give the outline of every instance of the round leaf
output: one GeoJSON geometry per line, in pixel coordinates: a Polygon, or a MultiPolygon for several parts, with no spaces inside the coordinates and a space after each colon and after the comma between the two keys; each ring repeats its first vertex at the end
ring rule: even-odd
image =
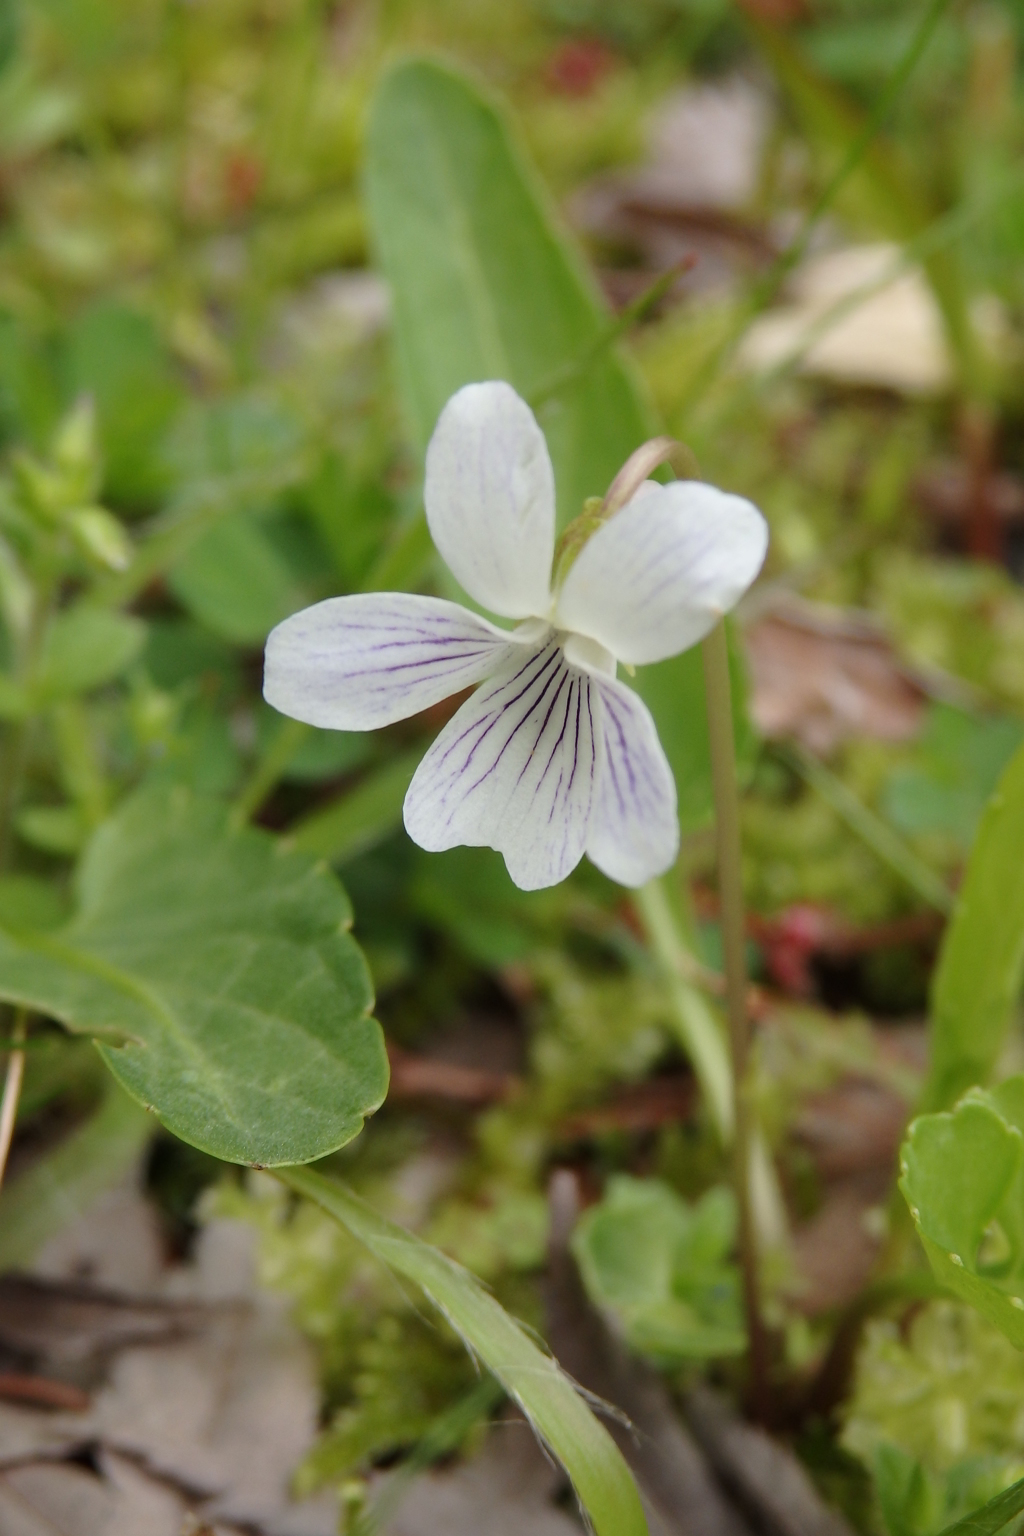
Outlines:
{"type": "Polygon", "coordinates": [[[105,1060],[118,1080],[180,1137],[228,1161],[264,1166],[300,1163],[321,1157],[353,1138],[387,1093],[387,1063],[380,1026],[368,1015],[374,998],[366,962],[347,930],[351,916],[344,890],[326,868],[256,829],[230,829],[223,806],[197,800],[178,788],[141,791],[99,830],[84,856],[78,886],[78,915],[61,931],[30,935],[0,931],[0,996],[50,1014],[73,1030],[96,1036],[105,1060]]]}

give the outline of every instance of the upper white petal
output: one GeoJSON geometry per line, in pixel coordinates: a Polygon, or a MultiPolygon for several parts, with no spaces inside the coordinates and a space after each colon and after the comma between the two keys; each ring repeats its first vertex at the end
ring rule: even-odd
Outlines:
{"type": "Polygon", "coordinates": [[[345,730],[373,729],[404,719],[477,682],[494,671],[508,654],[522,655],[522,647],[513,636],[455,603],[411,594],[368,593],[328,599],[295,614],[276,627],[267,640],[263,693],[268,702],[285,714],[316,726],[345,730]]]}
{"type": "Polygon", "coordinates": [[[763,516],[751,502],[699,482],[681,481],[654,488],[647,485],[587,541],[568,574],[557,601],[555,624],[596,639],[622,661],[636,665],[658,661],[688,648],[706,635],[720,616],[731,609],[759,572],[767,550],[768,530],[763,516]]]}
{"type": "Polygon", "coordinates": [[[601,703],[603,748],[599,761],[598,784],[586,850],[591,861],[613,880],[631,887],[640,886],[672,866],[680,846],[676,789],[672,772],[658,738],[654,722],[645,704],[632,689],[611,679],[597,676],[593,684],[601,703]]]}
{"type": "Polygon", "coordinates": [[[550,576],[555,534],[555,492],[553,470],[544,437],[528,406],[506,382],[487,382],[464,386],[445,404],[427,450],[424,495],[429,528],[439,552],[467,593],[490,611],[508,617],[546,616],[550,605],[550,576]]]}
{"type": "Polygon", "coordinates": [[[561,648],[553,638],[528,657],[517,656],[467,700],[437,738],[417,770],[405,800],[404,817],[408,833],[421,846],[434,852],[461,844],[489,846],[503,853],[511,879],[523,889],[535,889],[562,881],[582,858],[590,825],[600,733],[590,674],[567,663],[561,648]]]}

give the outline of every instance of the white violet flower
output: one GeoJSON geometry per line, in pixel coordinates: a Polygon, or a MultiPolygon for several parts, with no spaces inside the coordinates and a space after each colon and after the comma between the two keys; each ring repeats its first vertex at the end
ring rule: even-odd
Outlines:
{"type": "Polygon", "coordinates": [[[454,602],[406,593],[369,593],[331,598],[293,615],[271,632],[266,649],[264,695],[277,710],[318,727],[359,731],[387,726],[480,682],[442,730],[413,776],[404,804],[405,829],[418,845],[433,852],[462,844],[490,846],[502,853],[512,880],[524,890],[545,887],[563,880],[586,854],[608,877],[634,887],[671,867],[679,842],[675,783],[649,711],[634,690],[616,680],[616,666],[654,663],[694,645],[733,606],[758,573],[767,548],[767,524],[752,503],[697,481],[645,482],[613,516],[580,519],[575,542],[563,540],[555,570],[555,480],[544,437],[530,409],[507,383],[488,381],[463,387],[445,405],[426,453],[425,508],[433,542],[464,590],[491,613],[521,622],[508,631],[454,602]]]}

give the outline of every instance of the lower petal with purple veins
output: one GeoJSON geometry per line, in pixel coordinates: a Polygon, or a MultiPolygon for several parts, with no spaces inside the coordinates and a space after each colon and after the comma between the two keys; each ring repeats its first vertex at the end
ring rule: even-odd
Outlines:
{"type": "Polygon", "coordinates": [[[603,720],[602,745],[594,805],[586,851],[593,863],[612,879],[635,888],[670,868],[678,854],[679,840],[676,786],[648,708],[631,688],[610,679],[594,677],[593,692],[599,697],[603,720]]]}
{"type": "Polygon", "coordinates": [[[553,638],[526,658],[513,657],[460,708],[430,749],[413,778],[405,803],[405,826],[415,842],[434,851],[462,844],[493,847],[503,854],[511,877],[522,889],[536,889],[562,881],[578,863],[585,849],[592,815],[601,731],[594,679],[586,671],[568,665],[560,645],[553,638]]]}

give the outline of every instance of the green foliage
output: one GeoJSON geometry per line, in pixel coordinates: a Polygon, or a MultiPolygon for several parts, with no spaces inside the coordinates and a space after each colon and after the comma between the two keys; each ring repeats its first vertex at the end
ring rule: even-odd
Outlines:
{"type": "MultiPolygon", "coordinates": [[[[244,1182],[225,1181],[206,1199],[206,1209],[218,1216],[245,1221],[259,1231],[258,1261],[260,1282],[289,1296],[296,1321],[318,1346],[328,1415],[327,1427],[297,1473],[297,1485],[303,1492],[353,1475],[430,1437],[436,1420],[460,1394],[480,1385],[479,1373],[454,1332],[440,1318],[423,1316],[415,1295],[406,1293],[346,1230],[310,1201],[295,1201],[281,1185],[261,1174],[244,1182]]],[[[504,1394],[491,1381],[487,1399],[441,1450],[456,1450],[468,1431],[504,1394]]],[[[388,1192],[379,1167],[369,1181],[376,1200],[388,1204],[388,1192]]],[[[380,1146],[361,1160],[373,1168],[382,1159],[380,1146]]],[[[368,1173],[357,1155],[355,1173],[364,1180],[368,1173]]],[[[390,1152],[409,1152],[405,1137],[390,1152]]]]}
{"type": "Polygon", "coordinates": [[[973,1510],[967,1515],[962,1517],[945,1532],[943,1536],[993,1536],[1007,1527],[1024,1509],[1024,1477],[1007,1488],[996,1494],[981,1507],[973,1510]]]}
{"type": "Polygon", "coordinates": [[[474,1365],[454,1333],[433,1319],[428,1321],[411,1309],[403,1313],[385,1312],[354,1341],[349,1370],[349,1401],[335,1412],[328,1427],[299,1470],[298,1487],[304,1491],[340,1480],[416,1444],[430,1429],[444,1406],[472,1388],[475,1376],[474,1365]]]}
{"type": "Polygon", "coordinates": [[[900,1184],[935,1274],[950,1291],[975,1306],[1019,1347],[1024,1349],[1024,1076],[1007,1079],[989,1092],[974,1088],[953,1111],[921,1116],[912,1123],[901,1154],[902,1176],[900,1184]]]}
{"type": "Polygon", "coordinates": [[[302,604],[293,574],[256,522],[244,513],[223,520],[195,543],[175,565],[170,586],[185,608],[216,634],[236,644],[259,646],[272,627],[302,604]]]}
{"type": "Polygon", "coordinates": [[[925,729],[909,761],[892,770],[884,788],[884,808],[890,820],[906,834],[942,834],[965,853],[970,848],[987,801],[1008,762],[1024,736],[1024,722],[1008,715],[979,715],[944,704],[931,704],[925,729]]]}
{"type": "MultiPolygon", "coordinates": [[[[526,397],[601,336],[603,311],[576,258],[571,256],[502,114],[463,76],[435,62],[416,60],[397,65],[384,79],[376,97],[368,129],[367,182],[369,211],[381,261],[394,291],[396,337],[402,385],[414,437],[423,448],[445,402],[464,382],[505,377],[526,397]]],[[[638,400],[633,379],[617,356],[609,351],[541,415],[556,469],[560,522],[569,522],[589,495],[602,494],[626,457],[650,433],[651,421],[638,400]]]]}
{"type": "Polygon", "coordinates": [[[665,1365],[741,1353],[745,1347],[737,1271],[727,1258],[735,1242],[736,1215],[732,1193],[723,1187],[710,1191],[691,1207],[664,1183],[618,1175],[611,1180],[601,1202],[585,1211],[573,1235],[573,1250],[591,1300],[615,1313],[632,1345],[665,1365]]]}
{"type": "Polygon", "coordinates": [[[986,1081],[998,1057],[1024,979],[1024,885],[1021,881],[1019,851],[1024,842],[1024,749],[1019,749],[1003,773],[986,809],[971,855],[952,921],[944,939],[932,991],[932,1053],[924,1107],[937,1108],[950,1104],[968,1085],[986,1081]]]}
{"type": "Polygon", "coordinates": [[[114,503],[140,509],[164,489],[167,474],[158,454],[166,429],[183,403],[184,392],[156,328],[148,316],[115,301],[101,301],[81,313],[69,330],[66,343],[66,372],[71,396],[88,395],[95,401],[105,472],[105,488],[114,503]]]}
{"type": "Polygon", "coordinates": [[[890,1536],[931,1536],[1014,1484],[1024,1470],[1024,1421],[1019,1410],[1024,1384],[1024,1358],[999,1330],[966,1305],[943,1300],[930,1302],[915,1314],[905,1329],[886,1319],[870,1321],[858,1359],[854,1389],[844,1414],[843,1443],[872,1466],[879,1504],[890,1536]]]}
{"type": "Polygon", "coordinates": [[[533,0],[539,10],[560,26],[585,35],[597,35],[626,50],[640,52],[653,47],[674,47],[683,58],[693,54],[719,62],[723,54],[727,57],[736,47],[738,29],[725,0],[533,0]]]}
{"type": "Polygon", "coordinates": [[[975,685],[985,694],[1019,712],[1024,708],[1024,596],[1006,572],[992,565],[940,559],[906,549],[890,549],[875,568],[872,599],[890,623],[904,653],[927,667],[940,667],[975,685]]]}
{"type": "Polygon", "coordinates": [[[88,692],[120,676],[138,657],[145,643],[145,625],[137,618],[79,604],[57,614],[47,627],[34,686],[38,700],[45,703],[88,692]]]}
{"type": "Polygon", "coordinates": [[[65,929],[44,935],[10,929],[0,935],[0,995],[57,1017],[70,1029],[96,1036],[107,1064],[125,1087],[182,1138],[229,1161],[274,1165],[318,1158],[355,1136],[386,1093],[387,1069],[379,1027],[368,1017],[373,997],[366,965],[346,930],[351,916],[343,891],[327,872],[299,853],[283,853],[265,833],[229,829],[223,809],[173,789],[144,792],[125,804],[95,835],[78,874],[79,911],[65,929]]]}
{"type": "Polygon", "coordinates": [[[419,1239],[376,1214],[341,1185],[309,1170],[291,1169],[279,1175],[291,1188],[317,1202],[384,1263],[422,1288],[464,1340],[523,1409],[531,1423],[567,1471],[597,1536],[646,1536],[646,1522],[632,1477],[613,1442],[555,1363],[468,1273],[419,1239]]]}
{"type": "Polygon", "coordinates": [[[378,768],[371,770],[357,785],[338,798],[336,803],[315,811],[295,824],[291,832],[299,849],[340,866],[380,842],[399,828],[405,795],[423,752],[418,746],[413,751],[400,754],[378,768]]]}
{"type": "MultiPolygon", "coordinates": [[[[974,412],[993,426],[994,468],[1019,474],[1022,205],[1019,20],[997,5],[951,10],[836,207],[830,242],[928,233],[927,271],[960,362],[956,394],[934,403],[788,377],[755,384],[709,363],[748,311],[763,253],[807,212],[861,131],[929,5],[819,0],[786,24],[750,29],[747,9],[712,0],[403,0],[385,5],[255,0],[184,6],[159,0],[21,0],[0,12],[0,981],[69,1025],[31,1019],[21,1140],[0,1205],[0,1262],[25,1264],[66,1213],[124,1173],[154,1122],[110,1080],[95,1050],[181,1134],[241,1160],[319,1154],[353,1132],[384,1091],[385,1065],[341,889],[312,859],[343,865],[393,1038],[431,1054],[435,1031],[495,1030],[520,1084],[487,1110],[397,1102],[338,1160],[377,1205],[409,1221],[400,1195],[438,1148],[452,1183],[414,1219],[535,1325],[549,1164],[568,1155],[609,1191],[579,1236],[600,1282],[593,1290],[641,1348],[674,1367],[738,1325],[723,1206],[681,1202],[724,1176],[703,1075],[692,1122],[618,1126],[619,1093],[694,1042],[680,997],[713,1029],[705,975],[676,940],[660,947],[648,913],[586,866],[557,892],[517,893],[488,849],[423,856],[401,834],[401,800],[434,719],[367,736],[294,731],[260,701],[257,651],[274,621],[316,597],[377,587],[447,591],[420,514],[418,457],[448,393],[470,378],[503,375],[534,399],[555,458],[563,523],[654,427],[643,384],[713,478],[763,504],[774,530],[769,578],[821,602],[868,608],[886,620],[900,655],[968,683],[945,682],[916,744],[851,741],[827,764],[835,783],[887,819],[954,891],[984,803],[1022,734],[1024,598],[1006,570],[956,557],[974,476],[974,412]],[[710,228],[644,206],[648,124],[691,60],[712,75],[752,59],[773,114],[751,199],[710,228]],[[602,224],[591,252],[617,305],[692,245],[701,260],[632,336],[621,334],[498,106],[459,72],[462,60],[513,97],[529,152],[570,217],[618,207],[622,239],[602,224]],[[395,302],[391,322],[375,273],[342,271],[374,246],[395,302]],[[440,45],[453,65],[414,59],[377,75],[397,51],[440,45]],[[995,341],[982,369],[971,358],[974,328],[995,341]],[[388,324],[399,349],[398,390],[387,367],[388,324]],[[934,486],[951,493],[936,535],[934,486]],[[712,1256],[692,1249],[706,1216],[712,1256]],[[250,815],[285,835],[240,830],[250,815]],[[368,198],[358,181],[366,123],[368,198]]],[[[300,1324],[322,1347],[328,1437],[303,1476],[336,1479],[378,1458],[407,1454],[404,1476],[465,1437],[473,1366],[342,1226],[269,1180],[233,1177],[217,1198],[262,1227],[264,1280],[290,1292],[300,1324]]],[[[860,1360],[855,1416],[890,1536],[932,1536],[1021,1471],[1019,1358],[979,1313],[907,1313],[869,1393],[875,1333],[860,1360]]],[[[956,1283],[1005,1321],[1020,1287],[1018,1114],[1002,1089],[914,1129],[908,1153],[924,1235],[956,1283]]],[[[867,926],[922,919],[913,894],[774,750],[761,755],[744,807],[747,896],[764,914],[809,901],[867,926]]],[[[1015,811],[989,810],[936,980],[937,1043],[929,1109],[993,1075],[1019,989],[1015,811]]],[[[852,1073],[913,1094],[917,1072],[879,1064],[878,1031],[773,1007],[757,1066],[767,1128],[784,1148],[800,1105],[852,1073]]],[[[634,679],[653,711],[677,778],[684,831],[700,832],[711,807],[700,656],[696,651],[634,679]]],[[[854,1004],[921,1009],[929,940],[850,962],[854,1004]],[[913,980],[880,988],[869,978],[904,956],[913,980]]],[[[680,876],[704,903],[714,870],[708,839],[688,836],[680,876]]],[[[830,1320],[808,1325],[771,1294],[806,1359],[828,1340],[830,1320]]],[[[538,1361],[490,1310],[486,1318],[523,1366],[538,1361]]],[[[974,1536],[988,1536],[1005,1505],[975,1517],[974,1536]]],[[[738,728],[752,757],[736,655],[738,728]]]]}

